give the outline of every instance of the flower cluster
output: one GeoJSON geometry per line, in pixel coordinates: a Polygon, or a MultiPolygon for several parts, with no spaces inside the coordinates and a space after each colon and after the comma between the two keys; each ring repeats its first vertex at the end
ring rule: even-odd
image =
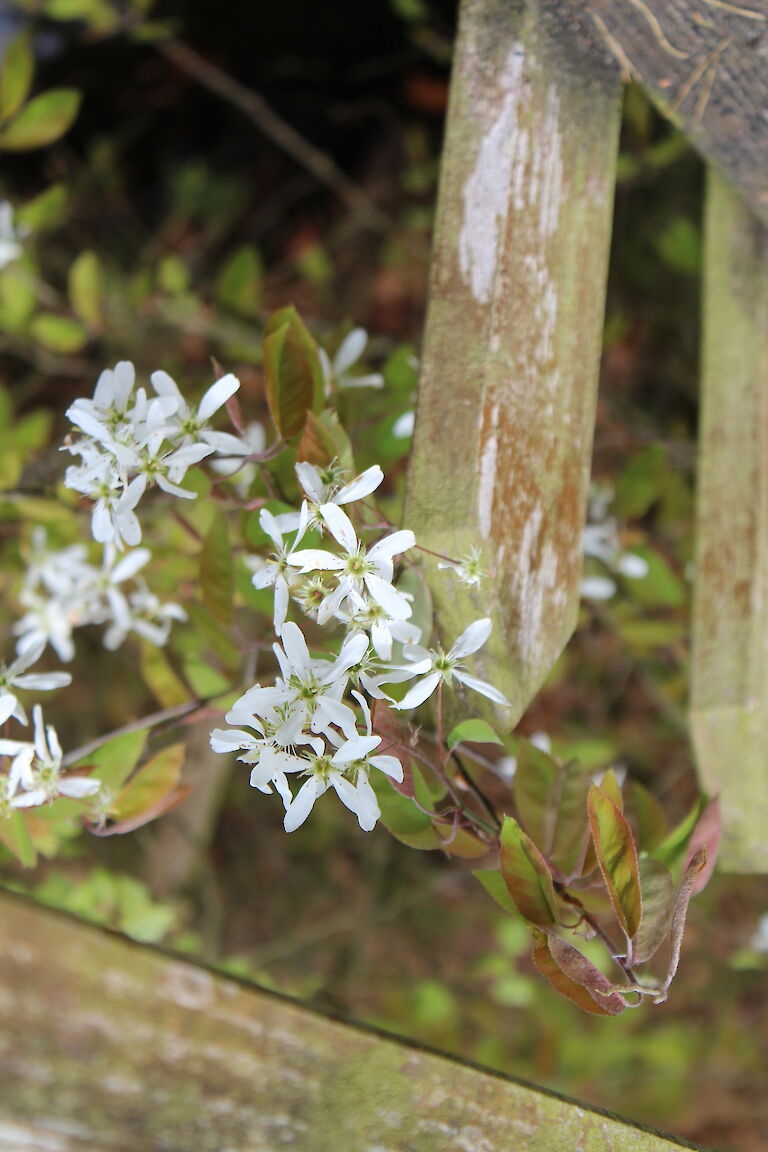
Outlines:
{"type": "Polygon", "coordinates": [[[172,378],[164,371],[154,372],[150,378],[155,395],[150,397],[143,387],[134,392],[135,372],[132,362],[122,361],[113,369],[101,373],[92,399],[77,399],[66,412],[69,419],[84,435],[67,443],[66,449],[82,461],[67,468],[64,484],[93,500],[92,533],[95,541],[114,544],[118,549],[139,544],[142,531],[134,509],[146,490],[153,485],[178,498],[195,499],[195,493],[181,486],[189,468],[215,453],[227,458],[248,456],[253,452],[250,444],[229,433],[216,431],[209,426],[213,416],[240,387],[238,379],[229,373],[214,383],[206,392],[196,409],[190,408],[172,378]]]}
{"type": "Polygon", "coordinates": [[[394,531],[368,544],[366,528],[356,529],[349,507],[377,490],[384,477],[377,465],[348,482],[336,466],[323,470],[301,462],[295,472],[305,497],[298,512],[275,516],[265,508],[260,515],[261,525],[275,547],[270,558],[257,564],[253,582],[257,588],[274,587],[274,625],[279,641],[273,648],[280,674],[272,685],[254,684],[225,716],[232,728],[214,730],[210,742],[217,753],[239,751],[239,759],[252,766],[251,784],[263,792],[277,791],[285,807],[284,827],[290,832],[304,822],[318,797],[331,788],[368,831],[381,815],[371,778],[404,779],[401,762],[382,748],[382,737],[372,732],[371,701],[380,699],[401,710],[414,709],[454,680],[478,692],[502,707],[509,703],[497,689],[468,673],[462,661],[483,646],[492,628],[487,618],[473,623],[447,652],[420,646],[421,630],[412,621],[411,597],[395,585],[395,561],[417,545],[411,530],[394,531]],[[318,626],[332,629],[343,638],[332,656],[313,657],[300,625],[286,618],[292,603],[318,626]],[[399,703],[391,695],[393,686],[413,682],[399,703]],[[320,534],[320,546],[304,547],[309,531],[320,534]],[[294,794],[288,779],[301,783],[294,794]]]}
{"type": "Polygon", "coordinates": [[[95,796],[100,790],[102,782],[84,774],[63,774],[63,754],[55,729],[45,724],[40,706],[35,704],[33,711],[34,725],[34,741],[22,741],[11,739],[0,739],[0,755],[13,757],[8,774],[0,777],[0,814],[14,809],[37,807],[61,797],[84,799],[95,796]]]}
{"type": "Polygon", "coordinates": [[[73,545],[54,551],[47,547],[45,529],[39,528],[33,533],[31,554],[19,600],[26,611],[13,628],[18,638],[17,649],[21,655],[51,645],[61,660],[69,662],[74,656],[73,629],[87,625],[105,625],[103,644],[109,651],[118,648],[132,632],[159,646],[166,642],[173,620],[186,620],[186,612],[176,603],[161,603],[139,574],[151,559],[151,551],[145,547],[133,549],[120,556],[113,544],[104,545],[101,566],[89,563],[86,545],[73,545]]]}

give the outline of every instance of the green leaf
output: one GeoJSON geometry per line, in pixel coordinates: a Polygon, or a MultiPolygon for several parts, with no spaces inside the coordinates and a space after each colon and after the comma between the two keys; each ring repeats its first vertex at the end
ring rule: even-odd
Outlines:
{"type": "Polygon", "coordinates": [[[523,831],[514,819],[508,816],[504,820],[501,836],[501,871],[509,893],[519,912],[529,923],[543,927],[549,927],[557,922],[557,903],[551,874],[544,859],[534,843],[523,831]]]}
{"type": "Polygon", "coordinates": [[[34,74],[34,58],[29,35],[26,31],[11,41],[7,48],[0,73],[0,121],[5,121],[14,115],[28,97],[34,74]]]}
{"type": "Polygon", "coordinates": [[[106,34],[116,29],[120,22],[120,14],[105,0],[47,0],[45,7],[45,14],[50,18],[65,21],[81,20],[87,23],[92,30],[100,34],[106,34]]]}
{"type": "Polygon", "coordinates": [[[26,269],[15,262],[4,269],[0,277],[0,303],[3,325],[13,331],[18,331],[24,328],[34,311],[37,301],[32,279],[26,269]]]}
{"type": "MultiPolygon", "coordinates": [[[[396,790],[385,775],[377,772],[372,774],[370,782],[376,794],[381,812],[381,822],[397,840],[411,847],[421,850],[438,849],[442,843],[433,826],[431,815],[417,807],[411,799],[396,790]]],[[[422,778],[419,790],[421,807],[428,807],[422,802],[429,796],[422,778]]],[[[413,770],[414,778],[418,776],[418,770],[414,766],[413,770]]]]}
{"type": "Polygon", "coordinates": [[[0,132],[0,148],[9,151],[26,151],[51,144],[65,134],[76,117],[80,107],[81,93],[73,89],[53,89],[38,96],[24,106],[18,114],[0,132]]]}
{"type": "Polygon", "coordinates": [[[483,886],[487,892],[501,908],[510,913],[517,913],[517,906],[510,895],[500,869],[475,869],[473,874],[483,886]]]}
{"type": "Polygon", "coordinates": [[[629,782],[627,802],[627,814],[631,825],[635,828],[639,850],[650,853],[657,848],[669,831],[668,821],[664,809],[654,795],[646,788],[635,780],[629,782]]]}
{"type": "Polygon", "coordinates": [[[602,788],[592,784],[589,791],[588,802],[589,819],[597,860],[615,912],[628,939],[633,939],[640,923],[642,907],[637,851],[629,825],[622,813],[602,788]]]}
{"type": "Polygon", "coordinates": [[[646,575],[638,579],[627,577],[621,577],[631,589],[634,599],[646,607],[679,607],[686,603],[687,595],[686,586],[667,561],[658,551],[642,544],[633,548],[633,553],[645,560],[648,570],[646,575]]]}
{"type": "Polygon", "coordinates": [[[231,623],[233,615],[234,587],[234,565],[233,556],[230,546],[227,522],[223,515],[216,514],[204,541],[200,558],[200,578],[204,604],[214,616],[226,624],[231,623]]]}
{"type": "Polygon", "coordinates": [[[644,515],[661,496],[668,469],[667,451],[664,445],[659,443],[652,443],[633,456],[624,470],[617,485],[615,503],[615,511],[620,518],[629,519],[644,515]]]}
{"type": "Polygon", "coordinates": [[[104,321],[102,309],[102,271],[100,259],[94,251],[86,250],[81,253],[70,267],[68,281],[69,298],[75,313],[90,329],[98,331],[102,329],[104,321]]]}
{"type": "Polygon", "coordinates": [[[585,771],[575,760],[562,765],[551,755],[527,741],[521,740],[519,744],[514,786],[515,803],[523,825],[547,857],[567,873],[576,865],[586,839],[587,829],[586,800],[589,780],[585,771]]]}
{"type": "Polygon", "coordinates": [[[78,323],[70,318],[48,313],[41,313],[34,317],[30,326],[30,331],[34,339],[43,346],[53,351],[67,354],[79,351],[85,344],[87,340],[87,334],[84,328],[78,323]]]}
{"type": "Polygon", "coordinates": [[[297,460],[301,462],[306,461],[321,468],[326,466],[336,459],[344,469],[350,472],[354,471],[354,458],[351,443],[347,434],[334,411],[326,410],[316,416],[311,410],[306,412],[306,420],[297,449],[297,460]]]}
{"type": "Polygon", "coordinates": [[[270,412],[277,431],[283,439],[288,440],[302,433],[308,410],[319,412],[323,404],[324,383],[317,346],[292,305],[276,312],[266,324],[263,351],[266,390],[270,412]]]}
{"type": "Polygon", "coordinates": [[[24,817],[20,811],[16,810],[4,817],[0,816],[0,840],[24,867],[33,867],[37,861],[37,853],[24,817]]]}
{"type": "Polygon", "coordinates": [[[257,250],[251,246],[244,246],[237,250],[229,259],[219,275],[216,287],[217,299],[221,304],[246,317],[251,317],[256,314],[261,304],[262,292],[263,264],[257,250]]]}
{"type": "Polygon", "coordinates": [[[61,221],[67,203],[68,195],[67,187],[62,182],[52,185],[33,199],[28,201],[18,209],[16,216],[19,224],[33,233],[55,226],[61,221]]]}
{"type": "Polygon", "coordinates": [[[708,802],[707,797],[702,795],[698,797],[693,807],[683,819],[657,846],[652,852],[653,858],[659,861],[675,872],[682,863],[686,856],[687,848],[693,834],[694,829],[708,802]]]}
{"type": "Polygon", "coordinates": [[[140,668],[142,677],[157,701],[164,708],[174,707],[190,701],[190,692],[172,667],[163,649],[143,639],[140,650],[140,668]]]}
{"type": "Polygon", "coordinates": [[[701,239],[699,230],[691,219],[685,216],[675,216],[658,237],[656,244],[659,253],[665,263],[675,271],[689,275],[698,275],[701,262],[701,239]]]}
{"type": "Polygon", "coordinates": [[[121,787],[133,771],[142,753],[148,733],[147,728],[135,732],[123,733],[107,740],[94,751],[78,761],[73,767],[78,768],[90,767],[94,777],[99,779],[107,788],[116,789],[121,787]]]}
{"type": "Polygon", "coordinates": [[[633,942],[632,954],[634,963],[644,963],[654,955],[669,931],[675,897],[675,887],[673,877],[666,867],[650,857],[641,857],[639,861],[640,884],[642,899],[642,916],[639,927],[633,942]]]}
{"type": "Polygon", "coordinates": [[[481,719],[472,719],[463,722],[452,729],[447,738],[447,745],[450,751],[461,743],[466,742],[504,744],[489,723],[481,719]]]}
{"type": "Polygon", "coordinates": [[[620,1014],[627,1007],[618,994],[613,991],[609,980],[575,948],[552,933],[534,931],[536,946],[533,953],[533,960],[538,970],[560,994],[569,999],[582,1010],[595,1015],[612,1016],[620,1014]]]}
{"type": "Polygon", "coordinates": [[[115,800],[110,814],[120,821],[133,820],[151,811],[165,799],[176,791],[180,783],[181,771],[185,756],[185,744],[176,743],[160,751],[141,767],[121,790],[115,800]]]}
{"type": "Polygon", "coordinates": [[[189,272],[186,265],[177,254],[169,254],[161,260],[157,269],[157,281],[160,288],[166,294],[179,296],[184,294],[189,287],[190,279],[189,272]]]}

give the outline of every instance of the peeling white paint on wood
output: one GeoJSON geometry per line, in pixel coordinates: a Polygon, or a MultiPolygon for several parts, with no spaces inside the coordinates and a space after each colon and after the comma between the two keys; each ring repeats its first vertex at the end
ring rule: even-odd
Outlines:
{"type": "Polygon", "coordinates": [[[504,96],[498,115],[482,138],[475,167],[464,187],[464,218],[458,241],[458,260],[463,280],[470,286],[474,299],[481,304],[489,301],[492,295],[509,201],[509,187],[515,161],[515,149],[521,137],[517,131],[517,111],[523,74],[524,50],[520,43],[514,43],[510,51],[500,83],[504,96]]]}
{"type": "MultiPolygon", "coordinates": [[[[481,536],[487,540],[491,534],[493,506],[496,483],[496,465],[500,438],[499,415],[500,408],[498,403],[493,406],[490,414],[489,427],[484,440],[481,444],[479,460],[479,471],[477,487],[477,508],[478,524],[481,536]]],[[[483,414],[481,409],[481,422],[483,414]]]]}

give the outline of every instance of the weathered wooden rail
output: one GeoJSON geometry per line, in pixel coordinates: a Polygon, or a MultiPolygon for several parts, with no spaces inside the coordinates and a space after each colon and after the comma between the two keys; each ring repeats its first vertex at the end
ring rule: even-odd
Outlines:
{"type": "Polygon", "coordinates": [[[329,1018],[287,998],[244,985],[202,967],[0,893],[0,1149],[15,1152],[331,1152],[619,1152],[667,1152],[690,1146],[513,1079],[494,1075],[365,1028],[329,1018]]]}

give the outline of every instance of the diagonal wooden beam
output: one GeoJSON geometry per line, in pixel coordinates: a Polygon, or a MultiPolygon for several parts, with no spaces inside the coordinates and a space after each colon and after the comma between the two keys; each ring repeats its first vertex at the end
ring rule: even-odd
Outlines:
{"type": "Polygon", "coordinates": [[[763,0],[580,0],[572,6],[572,28],[590,20],[627,75],[639,81],[664,114],[680,127],[702,154],[739,190],[756,215],[768,225],[768,124],[765,113],[768,106],[768,4],[763,0]]]}
{"type": "Polygon", "coordinates": [[[724,829],[721,863],[729,871],[768,872],[768,233],[739,196],[720,176],[710,171],[706,209],[702,378],[697,507],[697,549],[693,633],[691,725],[699,769],[705,789],[722,794],[724,829]]]}
{"type": "Polygon", "coordinates": [[[549,672],[576,624],[582,561],[581,540],[590,468],[621,100],[619,71],[590,27],[572,36],[567,0],[463,0],[453,75],[439,197],[425,347],[405,520],[425,547],[459,558],[475,545],[490,576],[478,589],[463,588],[431,559],[425,561],[442,631],[449,642],[477,616],[491,614],[496,627],[480,670],[510,697],[507,725],[515,723],[549,672]]]}
{"type": "Polygon", "coordinates": [[[287,1147],[295,1152],[569,1152],[666,1152],[693,1147],[528,1085],[407,1044],[373,1030],[332,1019],[294,1001],[224,977],[196,965],[45,910],[19,898],[0,893],[0,1151],[21,1152],[270,1152],[287,1147]]]}

